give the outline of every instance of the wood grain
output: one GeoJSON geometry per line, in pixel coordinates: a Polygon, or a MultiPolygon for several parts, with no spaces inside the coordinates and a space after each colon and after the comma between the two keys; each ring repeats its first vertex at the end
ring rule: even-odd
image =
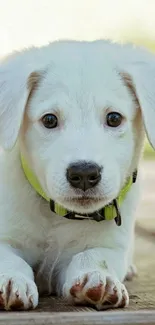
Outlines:
{"type": "Polygon", "coordinates": [[[32,325],[60,325],[64,324],[71,325],[110,325],[108,324],[115,325],[120,324],[124,325],[135,324],[143,325],[146,324],[150,324],[155,325],[155,311],[143,311],[139,312],[110,312],[112,313],[106,312],[94,312],[86,313],[88,312],[54,313],[35,313],[37,312],[31,313],[32,312],[26,313],[5,313],[1,314],[0,321],[0,325],[32,325]]]}

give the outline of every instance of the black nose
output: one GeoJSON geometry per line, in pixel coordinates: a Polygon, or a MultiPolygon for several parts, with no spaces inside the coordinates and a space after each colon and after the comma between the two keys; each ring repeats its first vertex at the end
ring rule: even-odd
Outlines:
{"type": "Polygon", "coordinates": [[[67,170],[67,179],[72,186],[76,188],[78,188],[84,191],[85,191],[97,185],[101,179],[101,168],[96,164],[89,162],[78,162],[80,163],[71,164],[67,170]]]}

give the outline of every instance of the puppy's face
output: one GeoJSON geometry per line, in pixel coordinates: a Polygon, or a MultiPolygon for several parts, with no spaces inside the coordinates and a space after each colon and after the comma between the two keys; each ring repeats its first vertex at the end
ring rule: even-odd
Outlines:
{"type": "Polygon", "coordinates": [[[49,65],[45,73],[35,73],[35,85],[32,89],[25,113],[21,134],[22,151],[48,197],[52,199],[69,210],[81,213],[90,213],[101,208],[117,197],[127,178],[134,170],[134,163],[135,149],[141,126],[136,124],[140,113],[134,102],[129,90],[120,74],[115,68],[112,60],[108,62],[100,57],[94,57],[90,55],[85,59],[79,57],[59,59],[53,65],[49,65]]]}

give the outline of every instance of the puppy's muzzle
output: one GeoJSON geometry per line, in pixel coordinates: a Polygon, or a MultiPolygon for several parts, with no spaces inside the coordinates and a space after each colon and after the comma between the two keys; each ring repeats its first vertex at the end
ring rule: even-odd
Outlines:
{"type": "Polygon", "coordinates": [[[91,162],[80,161],[80,162],[75,163],[70,165],[67,170],[66,176],[68,181],[72,187],[80,189],[85,192],[85,191],[94,187],[100,182],[101,178],[101,172],[102,168],[96,164],[91,162]]]}

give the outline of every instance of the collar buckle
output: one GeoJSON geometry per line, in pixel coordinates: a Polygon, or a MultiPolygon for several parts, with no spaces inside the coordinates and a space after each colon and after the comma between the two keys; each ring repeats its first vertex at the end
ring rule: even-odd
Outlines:
{"type": "Polygon", "coordinates": [[[120,210],[117,200],[115,200],[117,199],[113,200],[113,204],[115,208],[116,214],[116,216],[114,220],[115,220],[117,226],[121,226],[122,223],[120,210]]]}

